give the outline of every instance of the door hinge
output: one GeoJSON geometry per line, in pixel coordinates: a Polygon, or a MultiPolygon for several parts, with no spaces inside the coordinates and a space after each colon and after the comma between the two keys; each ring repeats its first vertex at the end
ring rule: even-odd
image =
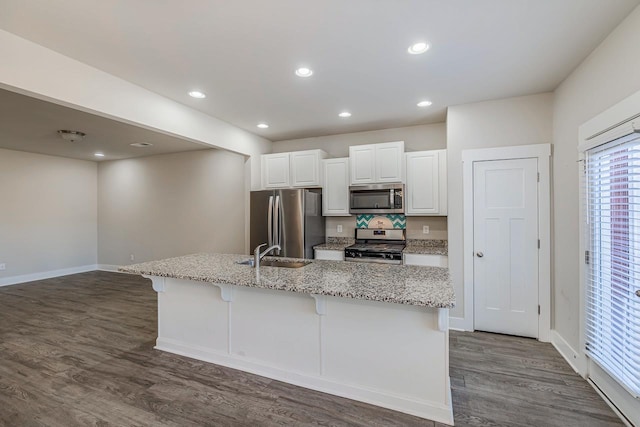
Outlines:
{"type": "Polygon", "coordinates": [[[541,242],[539,238],[538,240],[538,248],[539,250],[541,246],[541,242]]]}
{"type": "Polygon", "coordinates": [[[537,176],[537,182],[540,182],[540,174],[538,171],[537,176]]]}
{"type": "Polygon", "coordinates": [[[541,313],[541,307],[542,306],[538,305],[538,315],[542,314],[541,313]]]}
{"type": "Polygon", "coordinates": [[[590,264],[590,255],[589,251],[585,251],[585,264],[590,264]]]}

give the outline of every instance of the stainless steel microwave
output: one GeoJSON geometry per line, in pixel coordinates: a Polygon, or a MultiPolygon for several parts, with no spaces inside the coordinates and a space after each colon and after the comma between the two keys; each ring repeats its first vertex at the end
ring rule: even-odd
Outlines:
{"type": "Polygon", "coordinates": [[[375,184],[377,185],[357,186],[350,186],[350,213],[355,214],[364,214],[368,213],[375,214],[400,214],[404,213],[404,184],[375,184]]]}

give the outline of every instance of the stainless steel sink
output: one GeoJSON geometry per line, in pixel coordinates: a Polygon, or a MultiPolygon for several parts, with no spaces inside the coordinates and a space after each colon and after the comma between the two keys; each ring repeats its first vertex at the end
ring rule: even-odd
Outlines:
{"type": "MultiPolygon", "coordinates": [[[[311,263],[311,261],[289,261],[267,260],[263,260],[260,264],[261,267],[265,266],[268,267],[294,268],[300,268],[305,266],[311,263]]],[[[237,264],[244,265],[248,265],[253,267],[254,263],[254,259],[249,259],[241,261],[236,261],[237,264]]]]}
{"type": "Polygon", "coordinates": [[[305,266],[311,263],[311,261],[294,261],[290,262],[284,261],[278,261],[269,260],[260,262],[260,266],[274,267],[291,268],[300,268],[305,266]]]}

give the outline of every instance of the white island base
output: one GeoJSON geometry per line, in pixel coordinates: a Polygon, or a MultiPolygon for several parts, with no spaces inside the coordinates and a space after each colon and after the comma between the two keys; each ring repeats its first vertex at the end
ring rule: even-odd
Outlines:
{"type": "Polygon", "coordinates": [[[417,306],[239,286],[214,284],[171,278],[144,276],[152,279],[153,287],[158,293],[158,336],[155,348],[161,350],[233,368],[315,390],[368,403],[452,425],[453,417],[449,378],[448,309],[417,306]]]}

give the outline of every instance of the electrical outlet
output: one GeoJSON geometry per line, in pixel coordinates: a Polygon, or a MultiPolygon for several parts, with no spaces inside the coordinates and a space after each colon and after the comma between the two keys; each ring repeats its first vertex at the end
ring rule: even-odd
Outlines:
{"type": "Polygon", "coordinates": [[[338,233],[342,233],[343,231],[343,226],[341,225],[337,225],[337,231],[338,233]]]}
{"type": "Polygon", "coordinates": [[[0,263],[0,271],[6,270],[6,264],[4,263],[0,263]]]}
{"type": "Polygon", "coordinates": [[[429,226],[425,225],[423,227],[423,234],[429,234],[430,230],[429,226]]]}
{"type": "Polygon", "coordinates": [[[130,254],[130,260],[133,261],[135,260],[135,258],[134,254],[130,254]]]}

